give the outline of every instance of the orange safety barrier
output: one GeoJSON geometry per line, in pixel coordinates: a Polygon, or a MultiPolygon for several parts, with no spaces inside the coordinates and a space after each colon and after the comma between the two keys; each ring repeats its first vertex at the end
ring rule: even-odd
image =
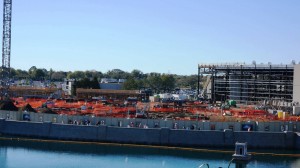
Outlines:
{"type": "Polygon", "coordinates": [[[37,108],[42,107],[43,103],[42,101],[39,101],[35,102],[28,102],[29,105],[33,108],[37,108]]]}
{"type": "MultiPolygon", "coordinates": [[[[25,100],[21,97],[15,97],[17,98],[12,98],[16,107],[24,107],[27,103],[35,109],[42,107],[44,103],[51,109],[59,114],[68,115],[91,115],[100,116],[123,117],[128,117],[129,114],[131,118],[136,118],[135,113],[137,110],[144,110],[145,106],[150,112],[157,113],[179,113],[183,112],[201,116],[209,116],[213,122],[213,120],[218,121],[241,120],[247,120],[270,121],[274,120],[291,121],[300,121],[300,118],[296,116],[287,116],[283,119],[284,118],[278,118],[277,116],[269,114],[264,110],[258,110],[253,108],[253,106],[244,106],[244,108],[231,108],[227,110],[222,110],[217,107],[208,107],[204,103],[203,105],[187,104],[181,107],[176,106],[162,105],[162,107],[153,107],[154,104],[138,102],[136,108],[135,106],[127,107],[121,107],[117,105],[105,105],[100,101],[80,101],[68,102],[65,100],[61,100],[51,99],[51,100],[36,98],[28,98],[25,100]],[[220,112],[228,114],[225,118],[220,112]],[[147,108],[150,106],[150,109],[147,108]]],[[[176,118],[182,120],[196,120],[193,115],[191,118],[176,118]]],[[[159,106],[162,104],[158,104],[159,106]]]]}
{"type": "Polygon", "coordinates": [[[104,106],[103,104],[95,104],[94,103],[93,108],[100,108],[104,106]]]}

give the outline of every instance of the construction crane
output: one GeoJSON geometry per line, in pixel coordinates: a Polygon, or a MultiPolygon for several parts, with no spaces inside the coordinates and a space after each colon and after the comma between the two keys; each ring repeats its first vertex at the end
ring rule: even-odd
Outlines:
{"type": "Polygon", "coordinates": [[[12,9],[12,0],[2,0],[4,1],[3,8],[3,32],[2,51],[2,58],[1,77],[1,99],[8,97],[8,94],[10,82],[10,65],[11,45],[11,29],[12,9]]]}

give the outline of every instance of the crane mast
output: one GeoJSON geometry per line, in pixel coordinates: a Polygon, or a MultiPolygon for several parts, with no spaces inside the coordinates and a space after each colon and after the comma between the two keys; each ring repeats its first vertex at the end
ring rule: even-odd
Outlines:
{"type": "Polygon", "coordinates": [[[2,51],[2,58],[1,77],[1,96],[2,100],[3,98],[8,96],[8,92],[10,83],[10,65],[11,45],[11,29],[12,9],[12,0],[2,0],[4,1],[3,8],[3,32],[2,51]]]}

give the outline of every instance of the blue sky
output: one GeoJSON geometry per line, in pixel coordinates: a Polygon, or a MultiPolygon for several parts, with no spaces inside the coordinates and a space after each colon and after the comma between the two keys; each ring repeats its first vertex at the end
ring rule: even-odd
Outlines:
{"type": "Polygon", "coordinates": [[[134,69],[138,69],[146,73],[153,72],[179,74],[185,75],[196,74],[198,63],[246,62],[250,64],[254,60],[258,63],[289,63],[293,60],[300,61],[300,0],[284,0],[205,0],[13,0],[12,42],[11,67],[18,69],[28,70],[32,65],[42,68],[67,71],[82,70],[96,70],[104,72],[116,68],[130,72],[134,69]]]}

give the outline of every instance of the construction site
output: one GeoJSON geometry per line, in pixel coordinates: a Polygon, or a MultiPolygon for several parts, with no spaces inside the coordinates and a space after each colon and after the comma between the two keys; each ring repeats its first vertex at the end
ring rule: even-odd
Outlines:
{"type": "Polygon", "coordinates": [[[175,120],[214,121],[220,122],[235,121],[273,121],[277,120],[288,121],[298,121],[300,110],[299,104],[300,100],[300,78],[300,65],[295,62],[287,64],[274,65],[270,63],[266,64],[257,64],[254,62],[248,65],[239,63],[229,64],[198,64],[198,89],[196,99],[176,99],[172,98],[167,102],[160,98],[150,101],[143,101],[151,99],[138,91],[132,90],[115,90],[87,89],[77,88],[75,97],[70,97],[67,95],[61,95],[58,99],[50,95],[59,93],[57,88],[39,88],[16,86],[10,86],[11,29],[12,11],[12,5],[11,0],[4,0],[3,23],[2,61],[1,74],[1,101],[0,110],[32,112],[39,113],[48,113],[62,115],[96,116],[122,118],[147,118],[152,119],[175,120]],[[199,89],[202,84],[203,90],[199,89]]]}
{"type": "MultiPolygon", "coordinates": [[[[116,91],[112,90],[90,89],[77,89],[77,96],[72,98],[68,97],[62,97],[58,99],[52,98],[41,98],[45,95],[51,95],[58,90],[47,88],[43,89],[31,88],[21,88],[11,87],[9,90],[10,95],[19,95],[16,97],[10,97],[10,100],[2,100],[0,108],[1,110],[43,113],[73,116],[115,117],[113,118],[141,118],[148,119],[175,120],[201,121],[220,122],[247,121],[299,121],[299,108],[296,103],[292,106],[280,106],[280,104],[274,104],[275,101],[260,100],[245,103],[241,103],[237,100],[231,99],[222,100],[211,103],[209,99],[189,100],[178,100],[171,98],[167,101],[161,98],[157,97],[153,99],[154,96],[150,96],[150,101],[143,101],[144,95],[138,91],[130,91],[122,90],[116,91]]],[[[219,92],[215,92],[216,97],[219,92]]],[[[224,93],[230,93],[230,90],[224,93]]]]}
{"type": "Polygon", "coordinates": [[[243,64],[239,63],[233,64],[208,64],[210,65],[202,64],[198,66],[199,72],[198,71],[199,76],[207,76],[207,80],[203,92],[206,96],[214,102],[218,101],[222,101],[230,99],[238,101],[240,103],[247,104],[247,103],[251,104],[256,103],[260,101],[269,101],[273,104],[277,106],[292,106],[293,98],[293,93],[294,77],[300,72],[295,72],[294,76],[294,66],[296,66],[296,63],[276,65],[277,64],[258,64],[258,66],[255,62],[252,64],[243,64]]]}

